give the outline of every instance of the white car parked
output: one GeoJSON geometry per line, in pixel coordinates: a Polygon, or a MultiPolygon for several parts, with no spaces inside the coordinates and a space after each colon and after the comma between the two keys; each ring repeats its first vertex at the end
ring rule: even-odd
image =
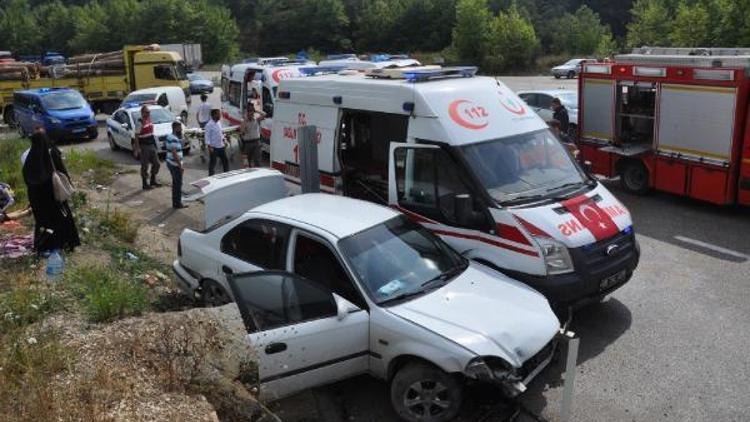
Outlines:
{"type": "MultiPolygon", "coordinates": [[[[140,106],[133,106],[117,109],[107,120],[107,133],[108,141],[112,150],[118,150],[122,148],[132,151],[136,136],[136,132],[140,116],[140,106]]],[[[160,154],[166,154],[165,137],[172,132],[172,124],[177,118],[172,113],[160,106],[156,105],[149,105],[148,107],[151,112],[151,116],[154,127],[154,136],[156,137],[160,154]]],[[[190,153],[190,141],[185,137],[183,137],[183,151],[186,155],[190,153]]],[[[183,134],[186,129],[183,123],[183,134]]]]}
{"type": "Polygon", "coordinates": [[[283,197],[252,208],[235,218],[217,218],[217,205],[208,210],[216,224],[204,231],[185,230],[180,237],[179,256],[172,266],[188,293],[199,292],[210,305],[236,300],[249,334],[247,338],[258,353],[261,398],[273,400],[366,372],[390,383],[392,406],[406,421],[447,421],[459,412],[464,381],[492,382],[510,396],[522,393],[528,384],[551,360],[560,326],[546,299],[531,288],[482,265],[469,261],[431,232],[392,209],[359,200],[325,194],[308,194],[291,197],[272,193],[274,185],[284,188],[281,174],[271,170],[250,170],[204,179],[195,185],[204,189],[205,203],[219,201],[230,215],[238,201],[226,200],[232,184],[227,178],[242,178],[246,198],[283,197]]]}

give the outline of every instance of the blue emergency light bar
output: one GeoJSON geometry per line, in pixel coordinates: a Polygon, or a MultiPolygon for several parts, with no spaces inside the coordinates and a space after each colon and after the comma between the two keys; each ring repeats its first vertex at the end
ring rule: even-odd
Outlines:
{"type": "Polygon", "coordinates": [[[433,79],[447,78],[452,77],[474,77],[478,69],[479,68],[472,66],[467,66],[463,67],[449,67],[438,69],[417,69],[408,71],[403,74],[405,79],[410,82],[421,82],[433,79]]]}
{"type": "Polygon", "coordinates": [[[326,74],[334,74],[346,69],[346,65],[333,65],[331,66],[314,66],[298,68],[298,71],[302,74],[306,76],[310,76],[326,74]]]}

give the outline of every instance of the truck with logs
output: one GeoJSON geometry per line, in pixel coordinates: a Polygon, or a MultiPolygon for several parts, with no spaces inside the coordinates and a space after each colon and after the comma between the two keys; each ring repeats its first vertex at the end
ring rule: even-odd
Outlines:
{"type": "Polygon", "coordinates": [[[183,59],[179,54],[171,51],[162,51],[157,44],[146,46],[125,46],[123,50],[105,53],[86,54],[70,57],[66,64],[44,66],[39,63],[17,62],[0,63],[0,111],[5,124],[14,125],[13,96],[15,91],[39,88],[59,88],[63,87],[77,89],[97,112],[109,114],[116,109],[129,92],[139,89],[162,86],[179,86],[189,97],[189,84],[183,59]]]}

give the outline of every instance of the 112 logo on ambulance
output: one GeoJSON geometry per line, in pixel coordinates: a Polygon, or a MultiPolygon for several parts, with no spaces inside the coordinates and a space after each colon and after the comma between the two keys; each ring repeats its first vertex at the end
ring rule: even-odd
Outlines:
{"type": "Polygon", "coordinates": [[[452,120],[459,125],[467,129],[476,130],[480,130],[486,128],[489,124],[489,119],[490,115],[485,107],[469,100],[463,99],[459,99],[450,103],[448,109],[449,115],[452,120]]]}

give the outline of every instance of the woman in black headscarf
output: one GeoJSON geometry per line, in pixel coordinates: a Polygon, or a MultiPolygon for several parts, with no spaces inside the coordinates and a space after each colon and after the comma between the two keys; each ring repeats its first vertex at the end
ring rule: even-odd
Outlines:
{"type": "Polygon", "coordinates": [[[28,197],[35,220],[34,248],[39,253],[59,249],[71,250],[80,245],[80,241],[71,210],[66,202],[57,202],[54,196],[52,177],[54,170],[68,174],[63,162],[61,153],[58,148],[51,143],[44,132],[39,129],[31,138],[31,146],[23,166],[23,176],[27,187],[28,197]]]}

